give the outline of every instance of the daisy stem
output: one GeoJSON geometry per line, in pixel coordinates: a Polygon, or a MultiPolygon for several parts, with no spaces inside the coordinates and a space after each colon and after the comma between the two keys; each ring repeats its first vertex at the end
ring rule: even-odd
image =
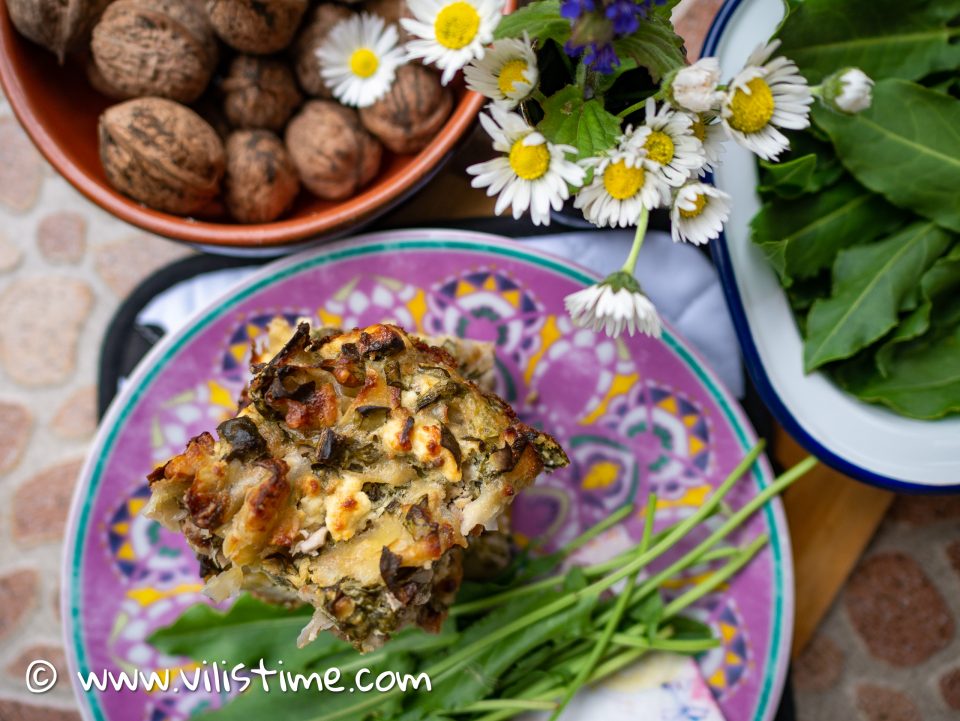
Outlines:
{"type": "Polygon", "coordinates": [[[616,114],[616,118],[623,119],[636,112],[644,108],[647,102],[646,98],[631,105],[622,111],[616,114]]]}
{"type": "Polygon", "coordinates": [[[638,256],[646,234],[649,220],[649,210],[644,207],[638,220],[634,241],[629,256],[621,269],[633,276],[637,264],[638,256]]]}

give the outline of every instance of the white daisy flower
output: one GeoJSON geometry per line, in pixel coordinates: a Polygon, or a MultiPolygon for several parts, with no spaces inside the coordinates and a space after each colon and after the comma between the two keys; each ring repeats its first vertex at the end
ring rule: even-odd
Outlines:
{"type": "Polygon", "coordinates": [[[397,68],[403,64],[404,50],[397,46],[398,32],[395,25],[386,25],[381,17],[366,12],[341,21],[333,27],[316,53],[321,65],[321,74],[336,99],[346,105],[361,107],[370,106],[385,95],[389,90],[394,80],[397,68]]]}
{"type": "Polygon", "coordinates": [[[534,225],[548,225],[550,221],[550,209],[560,210],[570,194],[569,186],[578,187],[584,181],[585,169],[566,158],[567,154],[576,155],[576,149],[570,146],[552,144],[526,123],[520,115],[495,105],[488,106],[489,115],[480,113],[480,123],[493,140],[493,148],[503,154],[498,158],[468,167],[467,172],[473,176],[472,187],[486,188],[489,196],[499,194],[495,208],[498,215],[508,207],[513,208],[513,216],[516,220],[529,208],[534,225]]]}
{"type": "Polygon", "coordinates": [[[484,47],[493,40],[493,34],[502,17],[504,0],[408,0],[407,5],[414,18],[401,18],[402,27],[413,37],[406,45],[409,59],[421,59],[428,64],[433,64],[443,71],[441,81],[445,86],[470,60],[484,57],[484,47]]]}
{"type": "Polygon", "coordinates": [[[526,31],[523,38],[509,38],[496,41],[485,53],[482,59],[475,59],[464,68],[464,76],[468,87],[508,109],[516,107],[519,102],[525,99],[536,86],[539,79],[536,57],[526,31]]]}
{"type": "Polygon", "coordinates": [[[809,126],[809,106],[814,100],[806,80],[802,77],[793,61],[783,57],[770,58],[780,44],[780,40],[758,47],[748,59],[746,67],[731,81],[721,108],[722,124],[734,140],[765,160],[775,160],[789,145],[789,141],[777,128],[800,130],[809,126]]]}
{"type": "Polygon", "coordinates": [[[706,113],[691,116],[692,123],[691,128],[694,135],[701,143],[701,153],[705,162],[698,172],[701,176],[713,171],[721,164],[722,156],[725,151],[724,145],[728,138],[726,131],[716,115],[706,113]]]}
{"type": "Polygon", "coordinates": [[[703,166],[705,161],[700,142],[693,134],[691,117],[686,113],[675,111],[666,103],[658,108],[656,103],[652,98],[647,101],[645,123],[633,132],[628,142],[633,148],[645,150],[645,164],[671,186],[678,187],[703,166]]]}
{"type": "Polygon", "coordinates": [[[687,241],[697,246],[719,237],[730,211],[730,196],[710,185],[696,182],[685,185],[677,191],[671,211],[671,231],[674,242],[687,241]]]}
{"type": "Polygon", "coordinates": [[[831,106],[840,111],[849,114],[856,114],[869,108],[872,103],[872,89],[875,82],[861,70],[857,68],[845,68],[833,74],[823,84],[823,97],[831,106]]]}
{"type": "Polygon", "coordinates": [[[662,331],[660,318],[653,303],[643,293],[638,283],[633,276],[625,271],[618,271],[601,282],[569,295],[564,299],[565,307],[576,325],[590,328],[596,332],[604,331],[610,337],[616,338],[626,330],[632,337],[637,331],[655,337],[660,337],[662,331]]]}
{"type": "Polygon", "coordinates": [[[674,104],[693,113],[702,113],[717,109],[724,96],[718,89],[718,84],[720,80],[720,68],[718,59],[714,57],[702,58],[692,65],[680,69],[675,75],[671,84],[671,91],[674,104]]]}
{"type": "Polygon", "coordinates": [[[669,188],[658,174],[645,165],[643,152],[639,152],[623,142],[619,148],[607,155],[582,161],[584,166],[594,168],[593,178],[589,184],[578,191],[573,206],[582,210],[585,218],[598,227],[626,227],[635,225],[643,210],[652,210],[669,202],[669,188]]]}

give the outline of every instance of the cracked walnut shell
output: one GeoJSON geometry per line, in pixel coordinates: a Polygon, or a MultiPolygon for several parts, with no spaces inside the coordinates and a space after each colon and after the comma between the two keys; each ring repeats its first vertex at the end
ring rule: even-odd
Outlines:
{"type": "Polygon", "coordinates": [[[416,153],[423,149],[441,129],[450,114],[453,104],[452,92],[441,85],[439,75],[433,71],[419,64],[409,64],[398,68],[395,81],[386,95],[372,105],[360,109],[359,114],[364,127],[378,138],[391,151],[400,154],[416,153]]]}
{"type": "Polygon", "coordinates": [[[100,157],[108,181],[116,190],[154,209],[181,215],[193,214],[203,209],[219,194],[225,163],[223,144],[214,129],[196,113],[183,105],[163,98],[139,98],[110,107],[101,115],[98,128],[100,157]]]}
{"type": "Polygon", "coordinates": [[[227,167],[225,181],[225,198],[228,209],[234,219],[244,223],[265,223],[274,220],[290,208],[299,191],[300,185],[296,169],[281,139],[272,132],[265,130],[240,130],[231,134],[226,143],[227,167]]]}
{"type": "Polygon", "coordinates": [[[286,144],[303,183],[312,193],[323,199],[336,200],[352,196],[375,176],[379,168],[382,152],[381,144],[363,128],[355,111],[334,102],[315,100],[305,104],[302,109],[290,122],[286,131],[286,144]]]}

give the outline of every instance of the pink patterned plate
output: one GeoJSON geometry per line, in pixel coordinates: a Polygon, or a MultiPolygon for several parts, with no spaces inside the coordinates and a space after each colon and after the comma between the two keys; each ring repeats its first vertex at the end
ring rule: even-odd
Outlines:
{"type": "MultiPolygon", "coordinates": [[[[548,548],[559,546],[627,502],[640,508],[649,490],[659,493],[658,521],[669,522],[691,513],[756,440],[738,405],[707,367],[667,328],[661,341],[641,337],[613,340],[572,326],[563,309],[563,296],[595,280],[590,273],[566,262],[494,236],[431,229],[380,234],[312,251],[270,265],[196,316],[184,329],[164,339],[139,366],[103,422],[74,498],[64,565],[62,608],[71,674],[85,718],[100,721],[179,721],[223,699],[201,693],[81,692],[75,673],[173,668],[184,660],[162,657],[145,640],[153,630],[170,622],[201,597],[196,562],[181,539],[138,514],[148,495],[145,475],[160,461],[181,450],[186,440],[230,415],[245,378],[249,343],[276,314],[313,317],[323,324],[350,328],[390,319],[422,334],[452,334],[497,342],[498,391],[526,422],[548,429],[569,451],[571,467],[545,478],[518,498],[513,515],[516,530],[525,537],[546,537],[548,548]]],[[[704,676],[728,721],[768,721],[773,718],[784,682],[793,622],[793,580],[789,540],[780,504],[774,503],[742,530],[746,537],[768,532],[772,543],[728,587],[700,602],[695,614],[713,626],[723,645],[698,659],[704,676]]],[[[607,533],[600,551],[607,555],[638,539],[642,521],[634,515],[607,533]]],[[[772,480],[765,462],[730,495],[731,505],[740,505],[772,480]]]]}

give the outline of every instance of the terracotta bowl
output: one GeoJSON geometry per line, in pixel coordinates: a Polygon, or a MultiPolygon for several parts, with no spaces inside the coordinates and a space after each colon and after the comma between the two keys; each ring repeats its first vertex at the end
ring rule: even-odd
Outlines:
{"type": "MultiPolygon", "coordinates": [[[[385,152],[379,176],[358,195],[343,201],[324,201],[302,191],[291,212],[275,222],[260,224],[239,224],[228,219],[221,208],[212,208],[200,218],[186,218],[150,209],[110,188],[99,160],[96,126],[100,112],[115,102],[101,95],[89,85],[82,62],[71,56],[61,68],[53,54],[19,35],[10,20],[5,3],[0,2],[0,81],[13,110],[37,147],[52,165],[83,194],[110,213],[145,230],[171,238],[223,250],[240,249],[251,251],[340,235],[375,218],[411,195],[437,172],[475,119],[483,102],[482,96],[456,87],[457,98],[450,118],[432,142],[417,155],[398,156],[385,152]]],[[[506,12],[513,9],[516,0],[508,0],[506,12]]]]}

